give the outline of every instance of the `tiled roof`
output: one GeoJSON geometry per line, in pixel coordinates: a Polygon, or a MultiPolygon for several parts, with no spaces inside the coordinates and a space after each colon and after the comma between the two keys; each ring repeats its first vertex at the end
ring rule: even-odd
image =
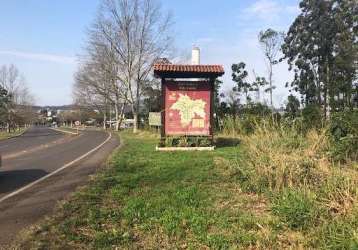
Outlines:
{"type": "Polygon", "coordinates": [[[169,64],[155,64],[154,66],[154,70],[155,74],[162,72],[173,72],[201,73],[212,73],[220,75],[224,74],[224,70],[222,65],[189,65],[169,64]]]}

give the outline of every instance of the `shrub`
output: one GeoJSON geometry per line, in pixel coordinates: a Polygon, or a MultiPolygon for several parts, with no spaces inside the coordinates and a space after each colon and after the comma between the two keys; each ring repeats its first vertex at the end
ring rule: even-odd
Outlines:
{"type": "Polygon", "coordinates": [[[174,147],[206,147],[211,145],[212,144],[211,139],[205,136],[181,136],[175,137],[169,136],[167,137],[166,138],[164,144],[163,144],[159,146],[174,147]]]}
{"type": "Polygon", "coordinates": [[[313,195],[306,191],[302,191],[291,189],[286,189],[274,197],[272,206],[272,210],[274,214],[278,215],[281,220],[285,223],[292,229],[306,229],[310,226],[314,224],[317,214],[318,209],[316,208],[313,195]]]}
{"type": "Polygon", "coordinates": [[[331,136],[332,144],[331,154],[333,159],[340,161],[343,161],[349,159],[357,161],[358,157],[358,113],[357,109],[352,111],[346,111],[335,113],[332,115],[329,127],[331,136]]]}
{"type": "Polygon", "coordinates": [[[243,106],[239,111],[240,114],[245,116],[246,115],[251,115],[261,117],[267,117],[272,113],[270,107],[267,106],[267,105],[259,103],[250,103],[250,104],[243,106]]]}
{"type": "Polygon", "coordinates": [[[322,128],[322,114],[321,110],[319,106],[315,104],[307,104],[302,110],[302,125],[303,132],[305,132],[311,129],[317,129],[322,128]]]}

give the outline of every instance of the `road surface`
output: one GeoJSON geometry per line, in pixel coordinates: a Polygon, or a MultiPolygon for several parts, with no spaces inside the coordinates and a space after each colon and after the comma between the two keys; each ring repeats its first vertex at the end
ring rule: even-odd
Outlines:
{"type": "Polygon", "coordinates": [[[83,131],[77,136],[67,134],[44,127],[32,127],[21,136],[7,140],[0,141],[0,153],[2,156],[2,166],[0,169],[0,249],[6,248],[15,238],[20,231],[37,222],[45,216],[51,213],[58,201],[62,200],[79,186],[85,184],[89,175],[94,173],[105,161],[112,150],[118,146],[118,140],[114,135],[109,139],[109,134],[99,131],[83,131]],[[92,153],[82,159],[82,157],[102,143],[103,145],[92,153]],[[56,171],[74,161],[76,162],[57,173],[56,171]],[[41,177],[43,180],[33,186],[34,181],[39,180],[41,177]],[[18,193],[17,191],[25,187],[26,189],[18,193]],[[44,177],[52,173],[53,175],[49,177],[44,177]]]}

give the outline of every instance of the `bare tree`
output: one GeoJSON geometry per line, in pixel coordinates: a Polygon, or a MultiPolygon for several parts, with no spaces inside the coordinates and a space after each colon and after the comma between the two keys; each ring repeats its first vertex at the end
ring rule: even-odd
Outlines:
{"type": "Polygon", "coordinates": [[[268,78],[269,88],[266,89],[265,92],[269,92],[270,96],[270,105],[272,109],[273,107],[273,100],[272,93],[275,86],[273,86],[273,66],[277,64],[278,63],[277,56],[277,55],[280,50],[284,37],[284,33],[282,32],[278,32],[272,29],[268,29],[265,31],[261,31],[259,34],[258,39],[263,51],[265,58],[266,65],[268,70],[268,78]]]}
{"type": "Polygon", "coordinates": [[[86,77],[87,72],[76,72],[76,81],[74,85],[73,92],[74,103],[81,107],[85,107],[88,109],[98,110],[102,114],[103,118],[103,124],[104,130],[106,127],[107,117],[108,105],[110,105],[106,96],[98,93],[97,89],[92,86],[86,77]]]}
{"type": "Polygon", "coordinates": [[[12,65],[8,66],[5,65],[0,68],[0,83],[1,87],[7,91],[9,97],[9,101],[5,107],[7,120],[7,124],[8,132],[12,128],[21,124],[28,123],[32,121],[34,114],[31,108],[34,102],[34,98],[27,87],[25,81],[25,79],[20,73],[16,66],[12,65]]]}
{"type": "Polygon", "coordinates": [[[107,114],[111,115],[112,106],[115,113],[116,125],[116,130],[118,130],[123,119],[124,108],[127,100],[127,92],[121,83],[116,77],[117,74],[116,65],[113,59],[113,55],[104,52],[103,49],[92,43],[88,48],[88,50],[90,57],[81,66],[75,77],[76,82],[74,88],[74,94],[75,102],[84,106],[93,106],[103,114],[103,124],[105,129],[107,114]]]}
{"type": "Polygon", "coordinates": [[[114,50],[117,70],[116,80],[122,84],[122,88],[126,93],[126,99],[131,107],[134,119],[134,132],[136,132],[138,127],[138,118],[140,103],[144,87],[150,80],[149,73],[151,72],[154,61],[169,52],[172,43],[172,39],[169,33],[171,25],[171,16],[163,14],[160,4],[154,0],[104,0],[95,27],[105,38],[110,48],[109,51],[114,50]]]}

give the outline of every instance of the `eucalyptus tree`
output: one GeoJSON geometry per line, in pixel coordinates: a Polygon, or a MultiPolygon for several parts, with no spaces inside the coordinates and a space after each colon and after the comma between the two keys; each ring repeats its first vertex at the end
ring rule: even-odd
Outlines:
{"type": "Polygon", "coordinates": [[[244,62],[240,62],[236,64],[233,64],[232,67],[232,79],[236,84],[236,86],[234,86],[233,91],[237,91],[238,93],[242,93],[244,94],[246,99],[246,103],[248,103],[250,99],[249,95],[250,87],[251,89],[251,84],[247,81],[248,73],[245,69],[246,65],[244,62]]]}
{"type": "Polygon", "coordinates": [[[352,107],[352,94],[354,90],[354,83],[357,79],[358,44],[358,2],[354,0],[328,0],[324,1],[316,0],[302,0],[300,3],[301,12],[291,26],[285,38],[282,48],[284,54],[284,58],[288,60],[290,70],[294,70],[294,79],[291,84],[292,88],[301,94],[305,104],[316,104],[323,108],[325,116],[327,115],[331,105],[333,111],[340,107],[348,106],[352,107]]]}
{"type": "Polygon", "coordinates": [[[275,86],[273,84],[273,66],[277,64],[279,61],[278,54],[281,48],[281,46],[283,42],[284,34],[281,32],[279,32],[269,28],[265,31],[261,31],[259,34],[258,39],[264,54],[266,65],[268,72],[268,82],[269,86],[265,92],[269,92],[270,98],[270,105],[272,109],[273,107],[273,89],[275,89],[275,86]]]}

